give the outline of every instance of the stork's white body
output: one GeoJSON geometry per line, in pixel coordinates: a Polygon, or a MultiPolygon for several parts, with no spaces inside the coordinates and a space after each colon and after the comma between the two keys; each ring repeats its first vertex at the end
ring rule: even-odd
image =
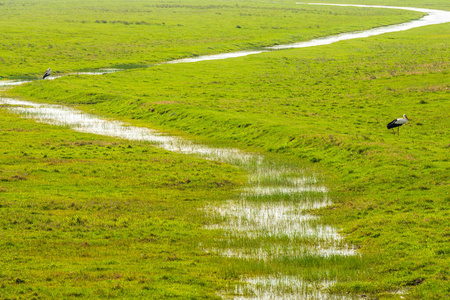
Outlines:
{"type": "Polygon", "coordinates": [[[44,79],[49,76],[50,76],[51,72],[51,68],[47,69],[42,79],[44,79]]]}
{"type": "MultiPolygon", "coordinates": [[[[409,119],[407,117],[405,113],[403,116],[403,118],[399,118],[392,121],[388,124],[387,123],[387,128],[389,129],[393,129],[393,132],[395,136],[395,132],[393,128],[402,126],[402,125],[407,123],[409,119]]],[[[399,127],[398,129],[398,136],[399,134],[399,127]]]]}

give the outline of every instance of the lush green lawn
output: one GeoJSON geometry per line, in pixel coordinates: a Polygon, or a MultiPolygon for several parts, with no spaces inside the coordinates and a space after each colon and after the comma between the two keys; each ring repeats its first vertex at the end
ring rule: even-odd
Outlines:
{"type": "MultiPolygon", "coordinates": [[[[359,40],[347,41],[327,46],[279,51],[230,60],[155,66],[96,77],[82,76],[68,76],[52,81],[37,81],[3,93],[38,101],[80,105],[82,109],[152,127],[201,138],[212,143],[223,143],[266,152],[274,152],[294,161],[314,165],[325,173],[332,188],[335,205],[320,212],[325,220],[340,227],[348,242],[358,246],[369,263],[368,276],[340,283],[333,288],[337,291],[372,292],[389,297],[385,292],[400,286],[410,288],[410,297],[427,299],[448,297],[449,241],[449,145],[448,94],[450,25],[436,25],[359,40]],[[400,137],[386,130],[386,124],[405,113],[412,120],[400,129],[400,137]]],[[[276,34],[270,34],[255,45],[245,40],[230,43],[231,31],[227,31],[224,46],[210,51],[211,43],[207,41],[194,45],[202,48],[198,50],[174,43],[174,51],[166,54],[158,49],[154,58],[141,60],[133,54],[122,60],[114,56],[114,63],[144,63],[189,55],[273,44],[276,34]]],[[[350,8],[319,7],[309,8],[285,4],[292,9],[282,13],[306,9],[305,15],[330,11],[349,16],[361,10],[350,8]]],[[[25,67],[26,72],[20,73],[19,63],[13,61],[5,75],[33,74],[45,68],[43,62],[25,67]]],[[[335,19],[331,13],[325,33],[315,28],[303,37],[309,37],[338,32],[339,24],[348,21],[335,19]]],[[[431,6],[420,2],[378,1],[370,4],[410,5],[433,8],[448,8],[444,2],[431,6]]],[[[395,20],[395,11],[363,9],[364,14],[386,13],[386,20],[395,20]]],[[[59,193],[63,194],[65,211],[74,212],[67,201],[68,194],[62,180],[59,193]]],[[[60,70],[78,69],[81,65],[54,58],[63,66],[60,70]]],[[[23,173],[7,171],[7,184],[22,184],[30,181],[8,180],[23,173]]],[[[69,143],[64,149],[80,160],[95,160],[79,152],[72,154],[69,143]]],[[[94,58],[91,65],[84,62],[82,67],[111,66],[94,58]]],[[[287,31],[277,37],[282,42],[297,38],[287,31]]],[[[40,182],[33,194],[37,200],[45,193],[40,182]]],[[[353,20],[368,19],[362,26],[373,25],[371,18],[358,14],[353,20]]],[[[156,185],[149,193],[157,204],[160,200],[156,185]]],[[[119,184],[118,196],[132,192],[119,184]]],[[[208,282],[206,290],[210,292],[221,283],[208,282]]],[[[17,135],[26,133],[12,131],[6,141],[10,141],[17,135]]],[[[115,171],[99,168],[109,176],[114,177],[115,171]]],[[[187,234],[196,235],[201,226],[194,227],[187,234]]],[[[96,209],[93,204],[85,204],[87,212],[96,209]]],[[[26,208],[24,202],[17,201],[22,209],[33,210],[38,208],[26,208]]],[[[214,166],[226,174],[228,166],[214,166]]],[[[110,144],[93,144],[100,150],[110,144]]],[[[134,193],[125,197],[129,202],[136,197],[134,193]]],[[[29,168],[39,168],[35,161],[31,161],[29,168]]],[[[86,221],[86,225],[80,224],[72,226],[97,226],[86,221]]],[[[259,6],[258,2],[249,2],[248,6],[259,6]]],[[[46,172],[42,180],[55,173],[46,172]]],[[[114,146],[121,155],[120,144],[114,146]]],[[[240,13],[229,6],[229,12],[240,13]]],[[[80,214],[81,221],[90,219],[80,214]]],[[[57,226],[50,220],[48,227],[57,226]]],[[[101,180],[93,174],[93,181],[101,180]]],[[[16,279],[6,276],[8,282],[16,279]]],[[[83,168],[71,166],[81,172],[83,168]]],[[[85,293],[94,291],[87,287],[85,293]]],[[[77,240],[83,243],[83,235],[77,240]]]]}

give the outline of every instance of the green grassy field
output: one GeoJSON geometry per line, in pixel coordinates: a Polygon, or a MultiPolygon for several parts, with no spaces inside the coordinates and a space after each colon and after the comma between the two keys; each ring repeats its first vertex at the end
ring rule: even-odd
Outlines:
{"type": "Polygon", "coordinates": [[[0,77],[19,78],[35,77],[40,75],[51,65],[53,72],[64,72],[76,70],[111,67],[129,67],[146,66],[152,63],[205,54],[219,53],[245,49],[257,49],[263,46],[306,40],[317,37],[397,23],[405,20],[421,17],[421,13],[404,11],[371,9],[312,7],[299,6],[290,1],[284,0],[275,4],[268,1],[234,1],[230,2],[193,0],[180,2],[152,1],[116,1],[112,3],[104,0],[82,1],[78,0],[50,1],[44,2],[25,0],[2,3],[0,25],[2,29],[0,36],[1,41],[0,48],[0,77]]]}
{"type": "MultiPolygon", "coordinates": [[[[449,160],[448,80],[450,55],[448,45],[450,24],[426,27],[364,39],[311,48],[278,51],[229,60],[154,66],[95,77],[70,75],[53,81],[36,81],[2,93],[35,101],[62,103],[76,106],[84,110],[221,145],[232,145],[251,150],[277,154],[295,163],[301,163],[324,173],[336,204],[319,212],[324,220],[341,228],[348,242],[358,247],[365,261],[354,261],[348,269],[365,269],[365,275],[351,274],[332,288],[337,292],[372,293],[380,298],[400,297],[387,293],[399,287],[406,287],[410,298],[437,299],[448,297],[449,241],[449,160]],[[395,136],[386,129],[386,124],[406,112],[411,121],[400,129],[400,136],[395,136]]],[[[99,200],[92,199],[92,192],[105,177],[119,182],[111,184],[118,203],[127,218],[140,213],[143,206],[157,207],[154,218],[166,219],[164,208],[178,206],[175,220],[166,224],[170,229],[163,233],[162,248],[169,247],[169,254],[159,256],[139,241],[141,229],[147,235],[158,229],[141,221],[129,221],[131,229],[120,230],[117,239],[124,252],[143,246],[157,262],[150,267],[158,269],[158,260],[184,256],[185,260],[175,260],[165,276],[174,276],[193,261],[200,260],[182,279],[172,281],[184,286],[201,287],[202,295],[189,289],[185,297],[212,297],[215,289],[225,286],[227,275],[200,274],[209,265],[213,271],[224,272],[217,264],[225,259],[207,257],[186,240],[193,236],[212,242],[212,236],[198,224],[181,225],[186,219],[185,210],[195,214],[204,201],[194,201],[193,209],[180,200],[178,188],[168,188],[163,184],[175,175],[182,182],[185,175],[181,166],[166,170],[167,162],[158,159],[163,156],[183,164],[194,163],[201,167],[198,189],[189,190],[193,199],[200,193],[202,199],[220,199],[232,188],[242,183],[242,175],[230,166],[190,159],[137,145],[86,136],[38,124],[42,131],[53,130],[58,138],[50,138],[42,132],[15,130],[3,131],[2,140],[8,147],[2,169],[1,196],[5,198],[3,225],[6,230],[3,246],[10,260],[4,263],[2,278],[5,297],[29,292],[31,278],[16,277],[14,254],[29,245],[31,237],[17,237],[28,228],[30,235],[81,256],[86,252],[97,259],[81,258],[80,269],[71,269],[55,285],[54,293],[63,293],[65,281],[72,283],[74,292],[87,296],[107,290],[113,296],[120,296],[120,285],[131,284],[129,290],[137,292],[141,274],[136,263],[118,263],[113,267],[123,270],[122,276],[115,282],[109,269],[95,272],[97,261],[114,261],[115,253],[108,252],[114,236],[105,230],[120,221],[101,189],[99,200]],[[147,188],[139,192],[150,197],[151,203],[142,203],[142,198],[121,179],[114,179],[118,173],[139,175],[142,171],[126,159],[127,150],[141,160],[154,155],[162,175],[147,188]],[[95,228],[111,238],[89,236],[89,247],[64,246],[62,240],[72,227],[76,227],[75,246],[82,245],[87,238],[83,226],[95,228]],[[207,175],[216,172],[234,184],[222,188],[224,195],[207,192],[208,186],[216,181],[207,175]],[[46,205],[61,217],[57,236],[42,237],[39,230],[56,229],[58,223],[46,214],[40,215],[46,205]],[[117,169],[107,169],[97,156],[111,151],[107,147],[117,150],[117,169]],[[68,181],[63,174],[79,173],[79,180],[89,188],[77,192],[80,204],[70,196],[76,179],[68,181]],[[104,218],[93,222],[87,217],[99,209],[104,218]],[[92,161],[87,170],[70,160],[92,161]],[[87,277],[86,288],[80,288],[75,282],[87,277]],[[12,143],[20,134],[30,141],[12,143]],[[63,164],[54,166],[48,152],[63,164]],[[98,153],[92,157],[86,147],[95,148],[98,153]],[[76,139],[93,141],[80,146],[76,139]],[[101,174],[91,173],[96,163],[101,174]],[[172,246],[170,242],[174,235],[180,239],[172,246]],[[52,145],[61,150],[53,154],[52,145]],[[50,188],[47,180],[56,181],[50,188]],[[30,186],[15,192],[21,185],[30,186]],[[111,291],[118,282],[119,290],[111,291]],[[161,192],[168,197],[161,201],[161,192]]],[[[72,62],[47,51],[61,72],[86,68],[107,67],[123,64],[133,66],[187,56],[256,47],[374,26],[376,22],[392,23],[413,13],[387,10],[296,6],[283,1],[281,11],[264,9],[272,4],[246,1],[249,11],[261,18],[255,21],[254,41],[233,32],[236,24],[220,27],[227,32],[218,32],[210,25],[202,37],[187,36],[188,44],[174,42],[158,31],[158,36],[174,48],[155,46],[153,57],[134,53],[123,56],[106,51],[103,58],[87,60],[77,50],[72,62]],[[266,31],[262,24],[275,13],[288,14],[283,28],[266,31]],[[315,28],[318,18],[306,24],[296,22],[299,14],[327,19],[328,24],[315,28]]],[[[0,57],[9,57],[0,76],[32,76],[48,66],[48,60],[31,53],[28,63],[7,51],[0,51],[0,57]]],[[[188,8],[202,10],[215,21],[218,11],[237,15],[241,25],[249,17],[233,6],[207,8],[198,1],[196,6],[188,8]]],[[[51,274],[52,263],[41,265],[28,255],[19,256],[22,268],[45,269],[40,284],[51,274]]],[[[371,3],[360,3],[450,9],[446,3],[437,1],[432,5],[420,2],[378,1],[371,3]]],[[[33,123],[2,113],[3,128],[28,128],[33,123]],[[10,126],[17,121],[21,126],[10,126]]],[[[164,277],[151,277],[145,286],[163,293],[171,291],[174,285],[164,285],[164,277]]],[[[154,12],[180,10],[187,14],[187,7],[156,5],[151,7],[154,12]]],[[[111,23],[101,23],[111,30],[122,25],[125,35],[135,24],[111,23]]],[[[125,19],[117,7],[114,13],[106,12],[102,20],[125,19]]],[[[98,42],[92,42],[92,49],[107,44],[107,34],[103,40],[99,33],[98,42]]],[[[71,19],[92,20],[89,26],[100,25],[87,12],[81,17],[71,19]]],[[[231,268],[234,277],[247,267],[235,263],[231,268]]],[[[184,16],[177,21],[200,25],[196,20],[184,16]]],[[[177,26],[177,34],[186,35],[185,26],[177,26]]],[[[135,11],[127,21],[141,20],[135,11]]],[[[133,48],[147,53],[148,45],[133,48]]],[[[25,38],[22,32],[14,32],[18,39],[25,38]]],[[[132,262],[142,253],[136,250],[132,262]]],[[[61,46],[62,52],[70,50],[68,46],[61,46]]],[[[37,272],[22,276],[35,277],[37,272]]],[[[254,266],[255,274],[262,266],[254,266]]],[[[12,49],[22,49],[20,43],[12,49]]]]}
{"type": "Polygon", "coordinates": [[[243,181],[243,172],[223,164],[170,153],[141,143],[131,142],[68,131],[55,126],[44,125],[9,114],[2,110],[0,121],[1,156],[0,185],[0,209],[2,236],[0,246],[2,254],[0,277],[0,298],[4,299],[123,298],[215,298],[216,290],[224,287],[230,279],[237,279],[225,274],[227,262],[204,252],[198,245],[211,246],[219,231],[205,229],[204,225],[212,221],[201,208],[227,199],[243,181]]]}

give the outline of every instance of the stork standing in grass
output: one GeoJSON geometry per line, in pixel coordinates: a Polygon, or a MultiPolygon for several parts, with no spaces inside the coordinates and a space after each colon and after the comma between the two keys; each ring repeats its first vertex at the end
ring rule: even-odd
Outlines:
{"type": "Polygon", "coordinates": [[[50,76],[51,72],[51,68],[48,68],[43,76],[42,80],[43,79],[44,79],[49,76],[50,76]]]}
{"type": "Polygon", "coordinates": [[[407,123],[409,119],[407,117],[405,113],[403,116],[403,118],[399,118],[392,121],[388,124],[387,123],[387,128],[389,129],[393,129],[393,133],[395,136],[395,130],[393,128],[397,127],[398,129],[398,136],[399,134],[399,129],[398,127],[402,126],[402,125],[407,123]]]}

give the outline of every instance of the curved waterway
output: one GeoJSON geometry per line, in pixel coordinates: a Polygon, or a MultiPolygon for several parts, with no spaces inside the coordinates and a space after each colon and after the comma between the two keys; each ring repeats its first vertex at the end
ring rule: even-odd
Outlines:
{"type": "MultiPolygon", "coordinates": [[[[108,120],[60,105],[41,104],[7,98],[0,98],[0,102],[11,112],[49,124],[65,126],[78,131],[146,142],[169,151],[199,156],[208,159],[229,163],[245,169],[249,174],[248,186],[244,188],[237,199],[231,199],[221,206],[211,206],[203,209],[215,217],[216,223],[207,227],[213,229],[222,229],[225,233],[217,248],[203,249],[204,251],[256,263],[269,265],[273,262],[282,261],[292,262],[309,260],[317,264],[332,261],[344,261],[358,256],[356,250],[345,244],[337,229],[322,223],[311,211],[331,205],[327,189],[314,175],[307,175],[302,169],[289,164],[271,161],[263,156],[244,152],[238,149],[215,148],[189,141],[146,128],[131,126],[122,122],[108,120]]],[[[225,298],[247,299],[349,299],[349,297],[331,295],[326,292],[336,281],[336,270],[331,269],[340,267],[339,263],[331,267],[320,271],[321,274],[303,274],[304,270],[300,267],[295,274],[273,274],[269,276],[249,277],[242,276],[242,284],[238,284],[227,291],[222,291],[221,295],[225,298]]],[[[315,4],[366,7],[404,9],[422,12],[428,14],[419,20],[397,25],[382,27],[360,32],[349,33],[287,45],[278,45],[258,51],[246,51],[198,57],[172,61],[165,63],[183,63],[232,58],[276,50],[324,45],[355,38],[361,38],[428,25],[450,22],[450,12],[427,9],[400,7],[334,4],[315,4]]],[[[30,81],[0,81],[0,88],[22,84],[30,81]]],[[[93,72],[84,72],[75,74],[98,75],[114,72],[118,70],[100,70],[93,72]]],[[[55,79],[64,75],[49,77],[55,79]]]]}
{"type": "Polygon", "coordinates": [[[189,63],[210,60],[216,60],[239,57],[266,52],[273,50],[291,49],[309,47],[332,44],[341,41],[360,38],[365,38],[382,34],[408,30],[419,27],[450,22],[450,12],[440,10],[406,7],[381,6],[371,5],[336,4],[320,3],[306,3],[298,2],[295,4],[304,5],[317,5],[340,6],[349,6],[365,8],[375,8],[398,9],[415,11],[425,13],[426,15],[420,19],[400,24],[380,27],[368,30],[346,33],[315,39],[308,41],[301,42],[283,45],[278,45],[267,47],[263,50],[247,51],[242,51],[222,54],[203,56],[176,60],[167,62],[168,63],[189,63]]]}

